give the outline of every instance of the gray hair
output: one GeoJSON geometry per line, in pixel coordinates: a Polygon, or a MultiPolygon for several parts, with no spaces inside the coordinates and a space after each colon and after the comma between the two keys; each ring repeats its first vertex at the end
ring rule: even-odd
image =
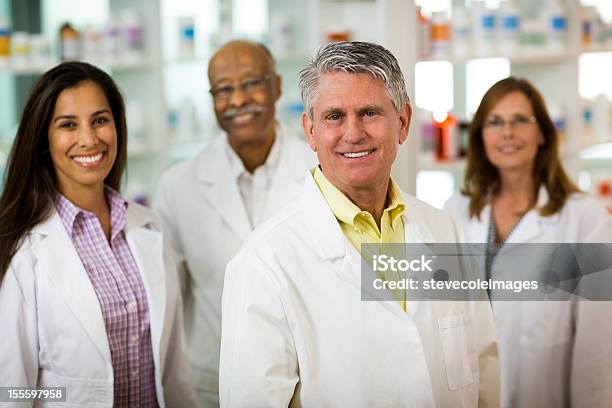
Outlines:
{"type": "Polygon", "coordinates": [[[304,110],[308,113],[309,117],[313,118],[313,103],[317,96],[317,88],[320,75],[324,73],[339,72],[352,73],[366,73],[382,81],[396,110],[400,111],[404,105],[410,103],[402,73],[396,58],[384,47],[373,43],[352,41],[354,42],[333,42],[321,47],[315,57],[303,67],[298,78],[304,110]]]}

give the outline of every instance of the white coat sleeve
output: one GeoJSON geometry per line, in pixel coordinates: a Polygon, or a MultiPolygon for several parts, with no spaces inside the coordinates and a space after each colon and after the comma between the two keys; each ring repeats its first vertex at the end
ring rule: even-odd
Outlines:
{"type": "MultiPolygon", "coordinates": [[[[0,285],[0,331],[2,339],[0,343],[0,386],[7,387],[36,387],[38,378],[39,363],[38,358],[39,349],[38,344],[38,330],[35,279],[35,273],[33,265],[23,257],[15,256],[0,285]]],[[[22,404],[8,405],[1,406],[30,406],[22,404]]]]}
{"type": "Polygon", "coordinates": [[[244,250],[229,263],[226,272],[222,303],[222,327],[220,365],[220,407],[287,407],[292,399],[299,379],[297,358],[292,335],[277,285],[269,268],[252,252],[244,250]]]}
{"type": "Polygon", "coordinates": [[[192,371],[187,359],[185,334],[183,323],[183,311],[181,295],[178,281],[174,272],[175,262],[171,249],[167,244],[165,247],[165,259],[167,271],[167,281],[169,294],[168,299],[173,299],[174,303],[168,306],[171,311],[171,323],[169,326],[169,339],[164,364],[163,380],[164,396],[167,407],[185,407],[187,408],[196,406],[196,398],[192,379],[193,379],[192,371]]]}
{"type": "Polygon", "coordinates": [[[154,201],[153,209],[157,216],[156,218],[159,223],[165,239],[171,246],[177,266],[177,270],[183,299],[187,295],[188,277],[188,272],[184,252],[177,224],[179,218],[175,216],[174,211],[180,211],[181,206],[174,202],[173,198],[172,189],[173,184],[167,174],[162,180],[154,201]]]}
{"type": "MultiPolygon", "coordinates": [[[[612,301],[579,301],[575,305],[574,347],[572,357],[571,392],[572,406],[595,408],[612,407],[612,301]]],[[[604,212],[603,208],[592,208],[588,211],[583,211],[585,219],[581,222],[585,229],[583,236],[578,238],[580,243],[606,243],[612,252],[612,217],[604,212]]],[[[612,300],[612,278],[606,278],[599,280],[595,277],[594,285],[607,285],[606,289],[608,298],[612,300]]],[[[612,268],[602,272],[612,274],[612,268]]]]}

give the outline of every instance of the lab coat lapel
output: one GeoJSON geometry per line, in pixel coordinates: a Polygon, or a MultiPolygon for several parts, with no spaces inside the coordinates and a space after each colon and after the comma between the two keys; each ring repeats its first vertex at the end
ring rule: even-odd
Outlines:
{"type": "Polygon", "coordinates": [[[553,216],[544,217],[540,216],[538,209],[545,205],[548,201],[549,197],[545,188],[546,187],[541,186],[538,193],[538,198],[536,206],[529,211],[525,215],[508,238],[507,243],[528,243],[536,240],[544,233],[543,224],[554,224],[559,222],[559,213],[551,215],[553,216]]]}
{"type": "Polygon", "coordinates": [[[107,362],[111,365],[111,358],[107,335],[102,313],[94,288],[75,248],[63,225],[58,213],[54,212],[50,219],[35,228],[31,233],[43,235],[42,239],[33,246],[34,253],[45,273],[61,294],[67,304],[81,324],[90,338],[107,362]]]}
{"type": "Polygon", "coordinates": [[[536,209],[531,209],[520,221],[519,223],[511,233],[506,242],[509,243],[525,243],[533,240],[539,236],[542,232],[542,230],[539,221],[539,216],[536,209]]]}
{"type": "Polygon", "coordinates": [[[136,262],[146,291],[150,318],[150,326],[154,360],[156,367],[160,367],[160,352],[161,336],[163,329],[163,323],[165,319],[166,297],[165,268],[163,254],[163,241],[162,234],[158,231],[144,227],[152,221],[130,205],[127,212],[127,218],[126,239],[136,262]]]}
{"type": "MultiPolygon", "coordinates": [[[[487,239],[488,233],[489,223],[491,212],[491,206],[488,202],[481,212],[479,220],[475,217],[469,218],[469,222],[465,226],[465,231],[463,231],[467,242],[478,242],[485,243],[487,239]]],[[[470,216],[466,214],[466,218],[470,216]]]]}
{"type": "MultiPolygon", "coordinates": [[[[317,246],[322,258],[330,263],[330,268],[336,271],[338,276],[360,290],[360,299],[362,287],[361,255],[352,245],[344,235],[333,213],[318,188],[309,170],[306,176],[301,202],[307,223],[306,227],[313,241],[317,246]]],[[[368,291],[367,297],[381,302],[384,307],[402,318],[407,318],[400,305],[385,291],[375,290],[369,288],[362,288],[368,291]]],[[[363,273],[375,274],[372,270],[363,273]]],[[[363,280],[367,282],[368,278],[363,280]]]]}
{"type": "MultiPolygon", "coordinates": [[[[340,278],[361,289],[361,256],[345,237],[333,213],[318,188],[309,170],[305,180],[300,202],[306,223],[306,228],[311,239],[315,244],[321,257],[330,263],[330,269],[334,270],[340,278]]],[[[431,407],[435,406],[431,382],[423,348],[423,342],[414,318],[417,312],[418,302],[411,302],[408,313],[404,312],[397,302],[386,297],[382,291],[377,291],[376,296],[385,297],[384,301],[370,303],[372,307],[381,307],[393,313],[403,321],[408,323],[406,330],[410,330],[408,337],[411,341],[411,345],[405,349],[409,356],[405,359],[411,363],[404,373],[406,382],[415,388],[415,406],[431,407]]],[[[433,242],[433,236],[429,228],[418,226],[416,220],[410,228],[406,228],[406,238],[413,242],[433,242]]],[[[409,217],[405,224],[413,219],[409,217]]],[[[413,217],[418,220],[418,213],[413,217]]]]}
{"type": "MultiPolygon", "coordinates": [[[[208,155],[200,155],[197,168],[199,180],[198,187],[201,189],[202,195],[230,228],[242,241],[246,240],[252,229],[236,180],[233,175],[227,152],[224,151],[227,135],[222,135],[212,142],[211,151],[208,155]]],[[[201,228],[207,228],[203,224],[201,228]]]]}
{"type": "Polygon", "coordinates": [[[281,208],[286,204],[288,197],[297,197],[302,186],[302,181],[307,164],[305,158],[301,157],[305,152],[298,142],[297,136],[283,125],[277,122],[276,131],[277,142],[281,142],[281,149],[278,164],[271,184],[266,206],[266,210],[265,219],[269,219],[281,208]]]}

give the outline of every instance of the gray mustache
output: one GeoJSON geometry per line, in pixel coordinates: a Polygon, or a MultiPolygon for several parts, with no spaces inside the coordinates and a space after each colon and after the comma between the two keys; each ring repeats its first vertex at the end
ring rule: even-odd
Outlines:
{"type": "Polygon", "coordinates": [[[230,108],[223,113],[222,116],[225,119],[230,119],[236,116],[249,113],[256,114],[263,112],[263,108],[259,106],[253,105],[249,106],[234,108],[230,108]]]}

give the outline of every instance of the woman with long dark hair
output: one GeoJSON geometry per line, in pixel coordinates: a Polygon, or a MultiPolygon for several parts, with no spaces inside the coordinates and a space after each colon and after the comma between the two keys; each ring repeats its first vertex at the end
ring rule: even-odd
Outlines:
{"type": "MultiPolygon", "coordinates": [[[[612,219],[601,204],[578,190],[563,168],[559,154],[559,137],[539,92],[527,80],[511,77],[497,82],[485,94],[471,124],[467,165],[463,190],[445,204],[445,209],[456,221],[467,243],[486,243],[484,268],[487,278],[517,280],[522,272],[520,261],[511,251],[518,246],[505,244],[535,244],[522,246],[523,250],[530,250],[528,263],[532,265],[548,256],[542,244],[612,243],[612,219]]],[[[496,322],[501,370],[501,385],[502,407],[591,407],[612,406],[612,321],[609,317],[612,308],[608,302],[577,302],[573,300],[528,302],[524,300],[515,302],[497,301],[496,293],[492,292],[493,309],[496,322]]],[[[541,276],[532,276],[536,281],[541,276]]]]}
{"type": "Polygon", "coordinates": [[[0,201],[0,334],[0,385],[15,387],[64,387],[65,402],[72,406],[130,407],[189,406],[193,404],[193,391],[185,357],[179,287],[171,255],[149,211],[125,200],[118,193],[126,159],[127,135],[124,101],[116,85],[106,73],[91,65],[79,62],[66,62],[46,72],[33,88],[24,109],[8,162],[4,188],[0,201]]]}

